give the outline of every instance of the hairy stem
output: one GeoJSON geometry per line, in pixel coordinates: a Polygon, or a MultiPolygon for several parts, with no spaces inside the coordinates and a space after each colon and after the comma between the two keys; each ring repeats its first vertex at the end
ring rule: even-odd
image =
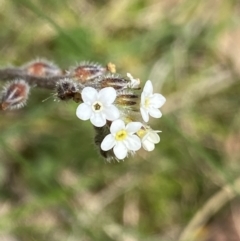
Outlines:
{"type": "Polygon", "coordinates": [[[19,68],[3,68],[1,69],[0,70],[0,81],[5,81],[18,79],[22,79],[29,83],[29,85],[33,85],[38,87],[40,88],[51,89],[49,90],[55,89],[56,85],[57,82],[61,79],[63,79],[67,77],[64,75],[49,77],[42,77],[26,74],[26,72],[19,68]]]}

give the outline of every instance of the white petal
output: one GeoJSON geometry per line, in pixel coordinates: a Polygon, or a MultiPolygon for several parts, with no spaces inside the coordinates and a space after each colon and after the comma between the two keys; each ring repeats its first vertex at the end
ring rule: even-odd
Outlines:
{"type": "Polygon", "coordinates": [[[92,110],[90,106],[84,103],[81,104],[77,107],[76,114],[79,119],[83,120],[87,120],[91,117],[92,113],[92,110]]]}
{"type": "Polygon", "coordinates": [[[149,121],[149,117],[148,112],[146,109],[141,107],[140,110],[142,117],[145,122],[148,122],[149,121]]]}
{"type": "Polygon", "coordinates": [[[150,99],[150,105],[155,108],[160,108],[166,101],[165,97],[160,94],[157,93],[153,95],[150,99]]]}
{"type": "Polygon", "coordinates": [[[103,112],[107,120],[113,121],[119,118],[120,114],[119,110],[118,109],[118,108],[113,105],[111,105],[109,106],[104,108],[103,112]]]}
{"type": "Polygon", "coordinates": [[[128,123],[126,127],[126,131],[131,134],[135,133],[142,127],[142,123],[138,122],[131,122],[129,123],[128,123]]]}
{"type": "Polygon", "coordinates": [[[149,108],[148,113],[149,111],[149,115],[155,118],[159,118],[163,115],[162,114],[159,109],[151,108],[149,108]]]}
{"type": "Polygon", "coordinates": [[[160,138],[158,134],[154,132],[150,132],[147,136],[147,139],[152,142],[156,144],[160,142],[160,138]]]}
{"type": "Polygon", "coordinates": [[[122,142],[119,142],[114,146],[113,151],[114,153],[118,159],[124,159],[127,155],[127,151],[128,151],[126,147],[122,142]]]}
{"type": "Polygon", "coordinates": [[[117,94],[116,95],[116,90],[112,87],[108,87],[101,89],[98,95],[99,100],[105,105],[109,105],[113,103],[115,101],[117,94]]]}
{"type": "Polygon", "coordinates": [[[132,75],[129,73],[127,73],[127,77],[131,80],[134,79],[132,75]]]}
{"type": "Polygon", "coordinates": [[[147,95],[151,95],[153,92],[153,86],[151,81],[149,79],[145,84],[144,89],[143,87],[143,92],[147,95]]]}
{"type": "Polygon", "coordinates": [[[126,138],[128,139],[124,142],[126,146],[128,149],[129,150],[136,151],[140,149],[141,147],[141,141],[139,137],[135,135],[130,135],[126,138]]]}
{"type": "Polygon", "coordinates": [[[112,149],[116,142],[115,139],[112,134],[108,134],[103,140],[101,144],[101,149],[105,151],[107,151],[111,149],[112,149]]]}
{"type": "Polygon", "coordinates": [[[125,129],[125,125],[123,121],[119,119],[114,121],[113,121],[110,128],[111,133],[114,134],[120,130],[125,129]]]}
{"type": "Polygon", "coordinates": [[[127,73],[127,77],[129,78],[130,82],[129,84],[128,82],[128,85],[129,87],[135,89],[133,88],[138,88],[140,84],[140,80],[138,79],[133,78],[133,76],[129,73],[127,73]]]}
{"type": "Polygon", "coordinates": [[[90,119],[91,123],[95,126],[97,127],[101,127],[105,125],[106,124],[106,120],[102,114],[103,113],[93,113],[93,114],[90,119]]]}
{"type": "Polygon", "coordinates": [[[90,105],[97,100],[98,93],[97,90],[91,87],[85,87],[82,91],[81,95],[84,102],[90,105]]]}
{"type": "Polygon", "coordinates": [[[147,151],[153,151],[155,147],[155,145],[151,142],[147,140],[143,141],[142,140],[143,148],[147,151]]]}

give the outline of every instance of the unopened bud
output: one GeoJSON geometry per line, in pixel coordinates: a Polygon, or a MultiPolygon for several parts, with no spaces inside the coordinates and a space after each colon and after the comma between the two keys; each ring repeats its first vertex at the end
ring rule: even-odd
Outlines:
{"type": "Polygon", "coordinates": [[[46,77],[57,76],[62,74],[62,70],[57,66],[51,62],[44,60],[41,59],[33,61],[29,63],[28,63],[22,67],[23,70],[27,72],[27,74],[42,77],[46,77]]]}
{"type": "Polygon", "coordinates": [[[127,93],[122,92],[124,93],[118,93],[116,100],[116,104],[120,105],[124,107],[131,106],[138,104],[139,100],[139,95],[132,93],[128,92],[130,93],[125,92],[127,93]]]}
{"type": "Polygon", "coordinates": [[[89,81],[93,80],[98,77],[106,73],[107,71],[107,69],[98,64],[84,62],[71,69],[70,70],[70,77],[74,79],[76,81],[83,84],[89,81]]]}
{"type": "Polygon", "coordinates": [[[61,80],[56,84],[56,88],[57,96],[59,99],[64,101],[72,99],[76,102],[78,103],[79,102],[83,99],[81,99],[81,95],[80,93],[78,84],[76,83],[72,80],[68,78],[66,78],[61,80]]]}
{"type": "Polygon", "coordinates": [[[100,88],[111,87],[112,87],[116,90],[120,90],[128,88],[128,81],[122,77],[118,75],[105,75],[107,76],[102,76],[97,80],[100,86],[100,88]]]}
{"type": "Polygon", "coordinates": [[[1,100],[0,107],[2,110],[11,109],[17,109],[21,108],[25,105],[28,98],[29,93],[30,89],[29,85],[23,80],[18,80],[11,82],[5,86],[1,96],[1,100]]]}

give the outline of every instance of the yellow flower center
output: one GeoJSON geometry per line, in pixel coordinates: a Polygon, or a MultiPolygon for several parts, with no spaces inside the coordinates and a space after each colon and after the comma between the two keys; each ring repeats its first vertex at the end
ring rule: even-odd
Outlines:
{"type": "Polygon", "coordinates": [[[150,103],[150,102],[149,98],[146,98],[145,101],[144,105],[145,103],[145,107],[148,107],[150,103]]]}
{"type": "Polygon", "coordinates": [[[125,138],[126,140],[127,134],[126,130],[121,130],[117,132],[115,138],[117,141],[123,141],[125,138]]]}
{"type": "Polygon", "coordinates": [[[93,103],[92,106],[93,111],[98,112],[102,110],[103,106],[101,102],[96,101],[96,102],[93,103]]]}
{"type": "Polygon", "coordinates": [[[146,130],[142,129],[141,128],[138,132],[137,130],[137,135],[141,138],[143,138],[146,134],[147,133],[146,130]]]}

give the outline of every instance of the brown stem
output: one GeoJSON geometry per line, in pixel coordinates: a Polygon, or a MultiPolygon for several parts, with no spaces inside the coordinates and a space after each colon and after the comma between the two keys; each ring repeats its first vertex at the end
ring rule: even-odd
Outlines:
{"type": "Polygon", "coordinates": [[[58,76],[46,77],[42,77],[26,74],[26,72],[21,69],[17,68],[2,68],[4,69],[0,69],[0,81],[5,81],[18,79],[22,79],[29,83],[31,85],[32,85],[36,86],[40,88],[51,89],[49,90],[55,89],[56,85],[57,82],[61,79],[63,79],[67,77],[68,76],[62,75],[58,76]]]}

